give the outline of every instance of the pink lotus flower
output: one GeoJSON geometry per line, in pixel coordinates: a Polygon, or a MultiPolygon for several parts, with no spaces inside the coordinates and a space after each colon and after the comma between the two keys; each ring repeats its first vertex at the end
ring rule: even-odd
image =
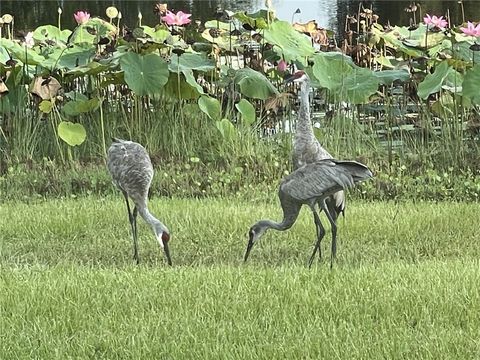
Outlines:
{"type": "Polygon", "coordinates": [[[74,15],[75,20],[79,26],[80,25],[86,23],[90,18],[90,14],[87,12],[81,11],[77,11],[74,15]]]}
{"type": "Polygon", "coordinates": [[[277,70],[281,72],[285,72],[287,68],[288,64],[283,60],[280,60],[277,66],[277,70]]]}
{"type": "Polygon", "coordinates": [[[468,21],[466,29],[465,27],[460,27],[460,29],[464,34],[476,37],[480,37],[480,23],[479,23],[475,26],[473,22],[468,21]]]}
{"type": "Polygon", "coordinates": [[[184,13],[183,11],[179,11],[175,14],[167,9],[166,14],[166,16],[160,18],[166,23],[169,25],[176,25],[181,26],[187,24],[189,24],[192,20],[188,18],[192,15],[190,14],[184,13]]]}
{"type": "Polygon", "coordinates": [[[434,27],[438,28],[442,30],[447,27],[448,23],[447,20],[443,19],[443,16],[438,17],[434,15],[432,16],[428,15],[430,14],[425,14],[427,15],[424,18],[424,23],[428,26],[434,27]]]}

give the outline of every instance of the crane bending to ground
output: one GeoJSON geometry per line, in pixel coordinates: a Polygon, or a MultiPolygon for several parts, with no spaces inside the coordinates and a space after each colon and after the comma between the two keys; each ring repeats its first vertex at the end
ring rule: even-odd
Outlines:
{"type": "Polygon", "coordinates": [[[154,172],[150,158],[147,152],[143,146],[135,142],[117,139],[114,138],[112,143],[108,150],[107,161],[107,166],[115,184],[124,195],[127,207],[128,215],[132,231],[134,250],[134,258],[139,264],[138,247],[138,239],[136,218],[138,213],[152,228],[158,242],[163,249],[169,265],[172,265],[168,244],[170,237],[169,231],[165,225],[150,213],[147,206],[148,200],[148,193],[154,172]],[[134,205],[133,212],[130,210],[129,197],[133,200],[134,205]]]}
{"type": "MultiPolygon", "coordinates": [[[[329,152],[320,144],[314,134],[310,116],[309,92],[310,90],[310,79],[304,71],[300,70],[285,79],[286,83],[292,82],[300,84],[300,103],[293,144],[293,153],[292,157],[293,163],[293,171],[304,165],[312,163],[321,160],[333,158],[329,152]]],[[[343,190],[334,193],[326,199],[326,208],[329,210],[330,216],[335,224],[338,216],[345,211],[345,194],[343,190]]],[[[321,249],[319,249],[319,255],[321,258],[321,249]]],[[[334,229],[332,226],[332,237],[334,229]]]]}
{"type": "Polygon", "coordinates": [[[327,216],[332,228],[331,268],[336,255],[336,224],[327,207],[326,201],[332,194],[372,177],[372,172],[364,165],[355,161],[343,161],[331,159],[326,159],[314,163],[306,164],[285,177],[281,182],[278,194],[283,212],[283,219],[280,223],[269,220],[260,220],[249,229],[249,239],[244,258],[246,262],[253,246],[269,228],[281,231],[289,229],[295,223],[301,208],[305,204],[309,206],[313,214],[317,235],[317,240],[309,262],[310,267],[314,259],[316,252],[320,250],[321,241],[326,233],[315,207],[316,202],[327,216]]]}

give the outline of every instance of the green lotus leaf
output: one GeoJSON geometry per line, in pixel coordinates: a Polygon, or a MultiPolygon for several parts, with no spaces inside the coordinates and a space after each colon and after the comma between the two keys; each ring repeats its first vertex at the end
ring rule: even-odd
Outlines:
{"type": "Polygon", "coordinates": [[[155,42],[163,44],[163,43],[171,34],[168,30],[162,27],[161,27],[157,29],[147,26],[142,26],[142,27],[144,34],[148,35],[155,42]]]}
{"type": "Polygon", "coordinates": [[[217,128],[221,134],[224,139],[229,140],[230,140],[236,136],[236,130],[234,126],[231,121],[225,118],[221,120],[216,122],[215,124],[217,128]]]}
{"type": "Polygon", "coordinates": [[[76,100],[67,102],[63,107],[63,111],[66,115],[71,116],[76,116],[88,112],[93,111],[97,109],[101,103],[101,99],[94,98],[89,100],[76,100]]]}
{"type": "Polygon", "coordinates": [[[169,76],[168,65],[159,55],[153,54],[142,55],[130,52],[122,56],[120,60],[121,68],[124,72],[125,81],[134,93],[141,96],[146,95],[151,95],[160,93],[163,86],[167,83],[169,76]]]}
{"type": "Polygon", "coordinates": [[[6,63],[10,58],[9,54],[8,54],[6,49],[2,46],[0,46],[0,64],[1,64],[5,65],[6,63]]]}
{"type": "Polygon", "coordinates": [[[476,64],[475,66],[467,71],[464,78],[463,85],[463,96],[470,100],[473,104],[480,105],[480,93],[478,85],[480,84],[480,64],[476,64]]]}
{"type": "Polygon", "coordinates": [[[73,45],[73,47],[65,49],[56,48],[54,51],[49,54],[47,59],[41,64],[44,67],[52,70],[55,69],[68,69],[70,70],[78,66],[84,66],[90,63],[95,54],[95,49],[90,46],[85,46],[73,45]]]}
{"type": "Polygon", "coordinates": [[[200,110],[206,114],[207,116],[213,120],[219,119],[220,117],[221,111],[221,107],[220,103],[217,99],[207,96],[201,96],[198,101],[198,103],[200,110]]]}
{"type": "Polygon", "coordinates": [[[235,71],[234,82],[240,86],[240,92],[244,95],[248,97],[253,98],[264,100],[275,94],[278,94],[278,91],[264,75],[250,68],[243,68],[235,71]]]}
{"type": "Polygon", "coordinates": [[[267,20],[267,15],[273,20],[273,13],[268,14],[266,10],[260,10],[255,13],[250,14],[246,14],[244,11],[234,14],[234,18],[240,20],[243,24],[247,24],[254,28],[260,29],[264,29],[268,27],[267,20]]]}
{"type": "Polygon", "coordinates": [[[186,82],[200,94],[204,94],[203,88],[199,85],[195,78],[193,74],[193,71],[187,69],[182,72],[185,77],[186,82]]]}
{"type": "Polygon", "coordinates": [[[444,81],[448,74],[450,69],[451,69],[446,61],[441,62],[435,69],[434,74],[428,74],[422,82],[418,85],[418,89],[417,93],[420,98],[425,99],[431,94],[438,92],[441,88],[444,81]]]}
{"type": "Polygon", "coordinates": [[[208,20],[210,21],[206,21],[204,25],[207,28],[216,28],[229,31],[233,29],[233,26],[229,23],[224,22],[215,20],[208,20]]]}
{"type": "Polygon", "coordinates": [[[110,64],[101,64],[95,61],[92,61],[85,65],[78,66],[73,68],[65,73],[67,75],[81,76],[86,75],[96,75],[111,69],[111,68],[110,64]]]}
{"type": "Polygon", "coordinates": [[[61,30],[58,27],[50,25],[44,25],[36,28],[33,32],[33,38],[39,41],[52,40],[57,42],[60,41],[64,43],[67,43],[69,37],[72,33],[72,31],[67,29],[61,30]]]}
{"type": "Polygon", "coordinates": [[[460,43],[454,43],[452,47],[453,53],[454,58],[468,62],[472,62],[473,58],[473,53],[471,49],[470,50],[471,43],[467,42],[462,42],[460,43]]]}
{"type": "Polygon", "coordinates": [[[45,60],[45,58],[34,51],[34,50],[21,45],[9,39],[1,38],[0,41],[0,48],[3,47],[11,54],[13,58],[20,61],[24,64],[33,65],[38,65],[42,64],[45,60]]]}
{"type": "Polygon", "coordinates": [[[312,46],[311,39],[307,36],[296,31],[288,21],[276,21],[271,23],[269,28],[265,29],[263,36],[267,42],[280,48],[286,62],[290,62],[297,60],[303,61],[304,58],[313,55],[315,51],[312,46]]]}
{"type": "Polygon", "coordinates": [[[57,130],[59,137],[69,145],[74,146],[82,144],[86,138],[86,133],[85,129],[82,125],[78,123],[74,123],[66,121],[63,121],[59,123],[57,130]]]}
{"type": "Polygon", "coordinates": [[[50,101],[48,100],[44,100],[40,102],[39,106],[39,110],[44,113],[49,113],[51,112],[53,108],[53,103],[50,101]]]}
{"type": "Polygon", "coordinates": [[[377,91],[379,84],[379,79],[374,75],[373,71],[367,68],[355,67],[352,72],[347,75],[344,82],[344,86],[341,90],[345,92],[346,98],[350,103],[357,104],[361,104],[367,102],[371,96],[377,91]]]}
{"type": "Polygon", "coordinates": [[[187,100],[196,99],[203,93],[203,89],[196,82],[190,69],[188,80],[186,78],[185,73],[180,73],[180,76],[176,73],[170,73],[169,79],[167,83],[164,88],[166,94],[167,94],[173,98],[187,100]]]}
{"type": "Polygon", "coordinates": [[[316,54],[313,58],[314,62],[313,69],[313,73],[321,86],[330,90],[335,90],[342,87],[347,75],[353,71],[354,65],[351,58],[337,52],[322,53],[324,52],[316,54]]]}
{"type": "Polygon", "coordinates": [[[245,99],[241,99],[239,103],[235,104],[236,109],[241,113],[244,124],[248,126],[255,122],[256,117],[255,108],[249,101],[245,99]]]}
{"type": "Polygon", "coordinates": [[[194,70],[206,72],[215,69],[215,60],[207,58],[206,53],[185,53],[180,56],[173,55],[170,62],[168,67],[170,71],[175,72],[187,70],[194,70]]]}
{"type": "Polygon", "coordinates": [[[442,86],[442,88],[449,91],[453,93],[461,93],[462,91],[462,86],[464,79],[464,75],[457,71],[452,67],[448,71],[447,75],[444,80],[442,86]]]}
{"type": "Polygon", "coordinates": [[[77,26],[71,36],[68,42],[77,44],[82,43],[95,44],[99,38],[104,37],[113,38],[116,34],[116,27],[108,22],[102,19],[98,18],[91,18],[85,23],[77,26]]]}
{"type": "Polygon", "coordinates": [[[380,84],[386,85],[390,85],[392,83],[397,80],[403,82],[407,82],[410,78],[410,73],[406,70],[399,69],[395,70],[388,70],[376,71],[372,73],[377,77],[377,78],[380,84]]]}

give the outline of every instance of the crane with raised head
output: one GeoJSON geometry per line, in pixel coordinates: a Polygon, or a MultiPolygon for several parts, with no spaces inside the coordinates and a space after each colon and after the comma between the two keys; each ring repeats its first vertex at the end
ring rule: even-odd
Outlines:
{"type": "MultiPolygon", "coordinates": [[[[310,93],[310,80],[307,74],[303,70],[299,70],[294,73],[285,79],[285,83],[296,83],[300,84],[300,102],[293,144],[293,155],[292,153],[293,169],[295,170],[304,165],[316,162],[317,161],[327,159],[332,159],[331,154],[323,147],[315,136],[312,125],[310,114],[309,91],[310,93]]],[[[326,199],[326,209],[328,209],[330,216],[335,224],[338,216],[345,211],[345,194],[343,190],[334,193],[326,199]]],[[[321,249],[319,249],[319,255],[321,258],[321,249]]],[[[332,236],[334,229],[332,226],[332,236]]]]}
{"type": "Polygon", "coordinates": [[[123,194],[125,198],[132,233],[134,249],[134,258],[139,264],[138,245],[138,238],[136,218],[138,213],[151,227],[160,246],[163,248],[168,264],[172,265],[169,248],[170,233],[168,229],[163,223],[150,213],[147,205],[148,201],[148,193],[154,173],[153,167],[149,156],[145,148],[138,143],[114,138],[112,143],[108,150],[107,159],[107,166],[114,183],[123,194]],[[129,198],[133,201],[134,205],[133,212],[130,207],[129,198]]]}
{"type": "Polygon", "coordinates": [[[331,268],[336,255],[336,224],[327,207],[327,199],[337,192],[372,177],[372,172],[364,165],[355,161],[343,161],[332,159],[326,159],[304,165],[283,178],[280,185],[278,194],[283,212],[283,220],[279,222],[268,220],[260,220],[249,229],[249,239],[244,258],[246,262],[250,252],[254,245],[268,229],[283,231],[287,230],[294,224],[303,204],[308,205],[312,211],[316,227],[317,237],[314,249],[309,261],[309,266],[311,266],[316,253],[320,248],[321,241],[325,234],[325,230],[321,222],[315,206],[318,202],[320,207],[325,213],[332,227],[331,268]]]}

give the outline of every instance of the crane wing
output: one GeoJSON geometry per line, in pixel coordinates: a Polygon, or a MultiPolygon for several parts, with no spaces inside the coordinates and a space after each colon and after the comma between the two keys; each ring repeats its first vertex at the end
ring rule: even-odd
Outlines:
{"type": "Polygon", "coordinates": [[[353,186],[355,182],[368,178],[367,174],[363,174],[367,171],[371,176],[371,172],[362,164],[352,161],[340,161],[328,159],[305,165],[284,178],[279,190],[299,201],[304,201],[324,195],[334,193],[345,188],[353,186]]]}
{"type": "Polygon", "coordinates": [[[133,198],[137,192],[140,199],[147,192],[153,177],[153,168],[148,154],[144,147],[137,143],[129,141],[119,140],[113,142],[108,151],[107,162],[107,167],[111,174],[115,184],[128,193],[133,198]]]}

